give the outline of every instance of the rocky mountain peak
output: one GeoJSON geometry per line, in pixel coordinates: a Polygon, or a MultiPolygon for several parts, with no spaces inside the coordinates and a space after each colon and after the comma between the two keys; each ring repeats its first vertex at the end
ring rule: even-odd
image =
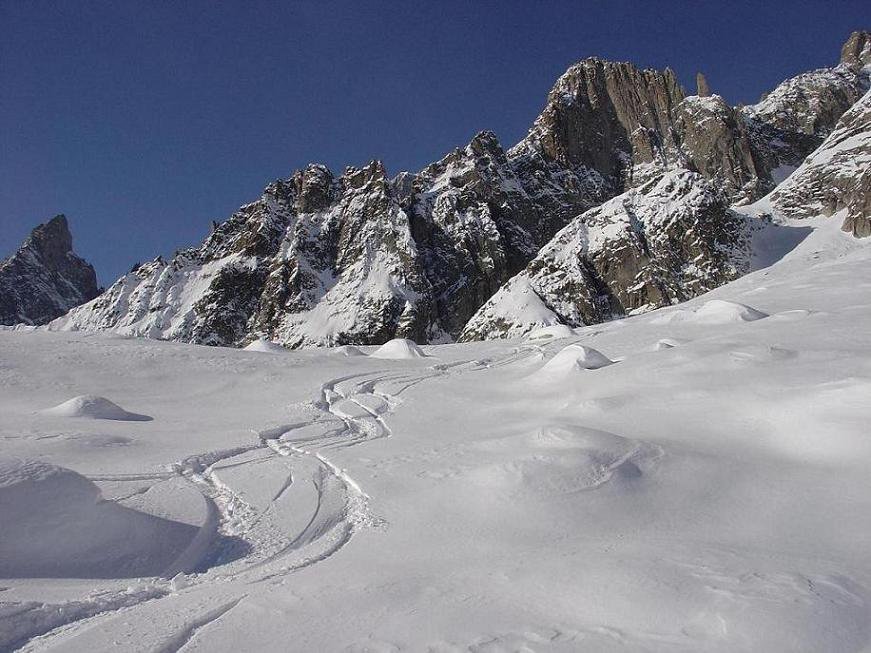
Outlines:
{"type": "Polygon", "coordinates": [[[96,277],[93,267],[74,253],[72,247],[72,238],[66,217],[61,214],[35,228],[15,253],[0,263],[0,324],[43,324],[65,313],[70,309],[91,299],[98,294],[96,277]]]}
{"type": "Polygon", "coordinates": [[[840,62],[854,68],[860,68],[871,65],[871,32],[865,31],[855,31],[850,36],[843,46],[841,52],[840,62]]]}
{"type": "Polygon", "coordinates": [[[302,170],[296,172],[291,178],[295,189],[296,199],[296,207],[300,212],[305,213],[323,210],[332,202],[334,194],[334,178],[332,173],[326,166],[319,164],[311,164],[302,170]]]}
{"type": "Polygon", "coordinates": [[[59,214],[47,222],[34,228],[31,233],[21,246],[22,250],[30,249],[47,261],[55,263],[65,258],[67,254],[72,252],[72,237],[65,214],[59,214]]]}

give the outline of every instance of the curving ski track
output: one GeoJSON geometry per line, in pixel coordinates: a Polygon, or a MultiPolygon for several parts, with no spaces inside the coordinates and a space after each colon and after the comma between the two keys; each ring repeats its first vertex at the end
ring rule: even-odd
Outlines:
{"type": "MultiPolygon", "coordinates": [[[[92,476],[92,481],[117,483],[151,481],[155,484],[181,476],[203,495],[210,518],[202,527],[211,540],[204,555],[177,568],[168,569],[164,577],[141,585],[141,590],[108,592],[95,599],[44,607],[53,618],[33,621],[31,631],[22,634],[13,646],[22,650],[36,650],[71,637],[92,622],[123,609],[128,610],[165,598],[175,592],[195,591],[211,583],[236,578],[255,583],[321,562],[343,548],[359,529],[379,522],[371,514],[367,495],[348,473],[333,463],[324,452],[354,446],[393,435],[385,419],[402,401],[400,394],[426,380],[450,374],[508,366],[528,358],[541,356],[541,347],[524,344],[503,358],[492,360],[467,360],[436,365],[416,371],[381,370],[334,378],[322,384],[315,405],[322,414],[308,421],[252,431],[258,440],[248,445],[192,455],[168,465],[167,472],[92,476]],[[256,496],[256,488],[239,487],[232,479],[235,471],[258,464],[279,480],[266,501],[256,496]],[[183,587],[176,588],[168,579],[178,573],[187,573],[183,587]],[[282,506],[294,509],[290,518],[282,506]]],[[[240,597],[208,616],[208,624],[219,619],[244,597],[240,597]]],[[[179,649],[202,624],[194,621],[184,627],[179,649]]],[[[152,487],[147,486],[128,495],[136,495],[152,487]]]]}

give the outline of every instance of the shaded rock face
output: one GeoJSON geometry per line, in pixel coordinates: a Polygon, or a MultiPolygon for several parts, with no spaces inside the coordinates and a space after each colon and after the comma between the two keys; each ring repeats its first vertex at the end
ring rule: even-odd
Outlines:
{"type": "Polygon", "coordinates": [[[435,343],[512,332],[512,323],[563,321],[569,324],[589,323],[687,298],[733,278],[743,270],[746,235],[742,222],[725,206],[758,198],[824,139],[867,81],[867,38],[860,33],[846,44],[841,65],[788,80],[754,107],[732,108],[700,84],[700,96],[686,96],[671,71],[641,70],[630,64],[588,58],[569,68],[549,93],[546,104],[525,138],[506,152],[492,133],[484,132],[423,170],[389,177],[379,161],[335,175],[323,165],[312,165],[266,187],[261,197],[218,225],[201,246],[138,266],[96,299],[52,323],[56,329],[106,329],[137,335],[215,345],[243,345],[261,337],[287,346],[377,344],[396,338],[435,343]],[[493,310],[492,301],[507,293],[517,300],[518,318],[493,310]],[[578,251],[558,240],[576,234],[578,251]]]}
{"type": "Polygon", "coordinates": [[[791,218],[805,218],[844,212],[843,229],[858,237],[871,237],[871,90],[840,118],[835,128],[818,149],[810,155],[798,169],[770,195],[771,205],[781,214],[791,218]]]}
{"type": "Polygon", "coordinates": [[[750,137],[754,161],[761,178],[759,195],[771,190],[801,164],[805,157],[818,148],[835,127],[843,113],[859,100],[869,87],[869,73],[871,69],[871,35],[867,32],[854,32],[843,47],[841,61],[836,67],[815,70],[786,80],[756,104],[744,107],[740,111],[750,137]]]}
{"type": "Polygon", "coordinates": [[[637,189],[633,189],[579,216],[558,234],[527,267],[484,304],[466,326],[459,339],[470,340],[520,336],[542,326],[564,324],[573,327],[600,322],[682,301],[737,278],[749,268],[750,228],[746,219],[728,208],[727,196],[713,183],[697,172],[674,171],[637,189]]]}
{"type": "Polygon", "coordinates": [[[72,238],[65,215],[58,215],[46,223],[37,226],[14,254],[0,263],[0,324],[9,325],[20,324],[41,325],[65,313],[71,308],[94,298],[98,293],[97,281],[93,267],[74,253],[72,247],[72,238]]]}
{"type": "Polygon", "coordinates": [[[718,97],[685,96],[672,71],[639,70],[631,64],[588,59],[570,68],[558,81],[548,98],[548,104],[524,140],[509,152],[514,157],[530,151],[540,152],[543,158],[570,169],[591,170],[601,175],[607,187],[615,194],[657,178],[669,170],[686,168],[718,181],[734,200],[752,199],[755,195],[757,174],[747,133],[737,112],[718,97]]]}

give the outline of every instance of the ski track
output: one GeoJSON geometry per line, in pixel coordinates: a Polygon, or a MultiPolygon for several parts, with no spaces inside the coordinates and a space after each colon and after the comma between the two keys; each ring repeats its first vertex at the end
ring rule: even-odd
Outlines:
{"type": "MultiPolygon", "coordinates": [[[[334,378],[322,384],[315,405],[322,413],[312,420],[251,431],[259,440],[253,444],[195,454],[168,465],[165,472],[93,475],[88,478],[96,482],[154,481],[154,484],[179,476],[191,483],[203,496],[218,519],[217,537],[199,563],[207,562],[209,568],[201,572],[189,571],[182,592],[193,591],[211,582],[240,578],[256,584],[326,560],[349,542],[357,529],[380,523],[371,514],[366,493],[348,473],[333,463],[322,451],[346,448],[393,435],[383,416],[391,413],[402,403],[401,394],[426,380],[455,373],[493,369],[513,365],[529,358],[544,356],[539,345],[520,345],[504,358],[460,361],[435,365],[419,370],[380,370],[334,378]],[[246,500],[244,493],[221,480],[221,472],[278,459],[286,462],[286,476],[266,507],[261,509],[246,500]],[[297,532],[285,532],[275,517],[276,503],[293,492],[312,495],[313,511],[305,525],[297,532]],[[358,408],[360,415],[341,409],[344,401],[358,408]],[[294,432],[308,429],[322,432],[295,438],[294,432]],[[243,546],[248,549],[244,556],[235,557],[243,546]],[[258,457],[233,461],[254,454],[258,457]]],[[[167,579],[155,579],[147,590],[136,593],[125,591],[108,593],[98,601],[90,599],[43,607],[57,616],[33,623],[32,632],[23,633],[13,646],[26,651],[40,649],[75,635],[93,621],[172,595],[172,586],[167,579]]],[[[202,628],[220,619],[245,599],[243,595],[190,621],[169,641],[155,649],[155,653],[173,653],[184,648],[202,628]]]]}

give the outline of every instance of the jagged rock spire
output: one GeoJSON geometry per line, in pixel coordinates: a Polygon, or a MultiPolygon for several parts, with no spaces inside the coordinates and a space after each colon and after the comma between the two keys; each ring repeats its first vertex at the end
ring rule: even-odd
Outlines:
{"type": "Polygon", "coordinates": [[[854,31],[842,47],[840,63],[846,64],[853,67],[860,68],[864,66],[871,65],[871,32],[865,31],[854,31]]]}
{"type": "Polygon", "coordinates": [[[43,224],[37,226],[14,254],[0,263],[0,324],[43,324],[65,313],[72,308],[93,298],[99,293],[94,268],[72,251],[72,239],[66,217],[60,214],[43,224]]]}
{"type": "Polygon", "coordinates": [[[697,95],[701,97],[707,97],[711,95],[710,89],[706,79],[703,73],[698,72],[696,76],[697,95]]]}

